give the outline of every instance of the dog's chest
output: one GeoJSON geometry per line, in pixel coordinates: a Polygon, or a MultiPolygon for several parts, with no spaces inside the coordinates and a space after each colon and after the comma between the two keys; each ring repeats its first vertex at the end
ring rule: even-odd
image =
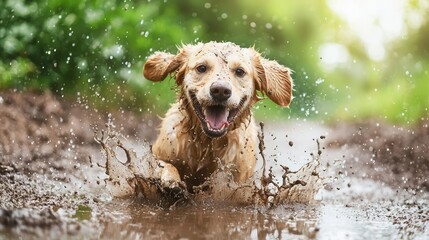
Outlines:
{"type": "Polygon", "coordinates": [[[188,141],[180,147],[183,148],[179,150],[179,158],[187,162],[188,166],[195,172],[202,168],[203,168],[214,163],[221,163],[223,164],[231,162],[237,157],[237,146],[238,142],[234,141],[230,141],[231,139],[227,138],[213,139],[209,139],[193,138],[192,140],[188,141]]]}

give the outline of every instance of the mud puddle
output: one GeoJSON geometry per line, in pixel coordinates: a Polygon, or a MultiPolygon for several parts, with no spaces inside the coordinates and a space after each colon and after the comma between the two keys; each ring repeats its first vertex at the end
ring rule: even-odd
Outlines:
{"type": "MultiPolygon", "coordinates": [[[[286,166],[293,172],[314,161],[320,150],[319,174],[324,178],[323,189],[313,196],[313,201],[307,198],[303,201],[288,202],[293,196],[286,194],[283,202],[274,204],[252,203],[240,201],[216,201],[211,198],[195,198],[192,203],[170,208],[152,201],[146,201],[141,197],[115,197],[105,180],[110,177],[106,174],[99,146],[93,139],[92,131],[98,121],[98,131],[103,130],[107,116],[71,106],[57,100],[50,95],[21,95],[15,94],[2,94],[4,101],[0,106],[2,122],[5,127],[1,128],[0,189],[0,238],[41,238],[56,239],[60,238],[93,239],[172,239],[179,238],[200,239],[205,238],[266,239],[427,239],[429,235],[429,197],[426,190],[415,186],[425,182],[420,170],[418,181],[392,181],[403,176],[401,172],[390,170],[391,162],[379,160],[361,149],[362,144],[342,141],[338,129],[312,122],[266,123],[265,138],[266,173],[272,166],[274,178],[281,182],[284,169],[280,165],[286,166]],[[21,124],[19,129],[10,132],[12,122],[21,124]],[[386,170],[385,178],[381,173],[374,168],[386,170]]],[[[112,117],[119,130],[129,141],[123,143],[125,148],[135,148],[137,158],[146,154],[145,145],[150,144],[155,134],[152,129],[156,122],[153,118],[139,119],[131,116],[121,117],[121,113],[112,117]]],[[[347,131],[339,130],[347,136],[354,136],[353,126],[347,131]]],[[[118,145],[118,159],[127,159],[118,145]]],[[[409,180],[414,171],[408,168],[406,176],[409,180]]],[[[257,169],[262,169],[262,161],[258,161],[257,169]]]]}
{"type": "MultiPolygon", "coordinates": [[[[273,127],[267,124],[266,135],[266,169],[272,168],[273,175],[279,180],[284,173],[281,164],[289,164],[291,171],[310,175],[313,170],[302,168],[315,160],[315,156],[320,154],[318,171],[324,178],[322,191],[316,192],[304,192],[305,198],[300,198],[291,191],[281,196],[284,202],[277,204],[267,204],[258,200],[259,196],[252,195],[251,202],[246,198],[229,198],[227,194],[211,193],[210,198],[194,196],[192,203],[169,209],[162,204],[143,202],[141,198],[124,200],[115,199],[105,206],[105,211],[116,213],[107,217],[102,237],[114,236],[119,238],[168,239],[181,237],[190,239],[201,238],[277,239],[396,239],[424,239],[428,237],[429,195],[425,192],[417,192],[412,189],[394,187],[367,177],[362,177],[363,172],[356,165],[354,170],[345,164],[349,158],[354,159],[356,152],[351,149],[324,148],[323,141],[332,137],[332,130],[322,125],[311,123],[297,123],[273,127]],[[302,129],[309,129],[304,133],[302,129]]],[[[306,186],[312,189],[317,186],[299,185],[302,191],[306,186]]],[[[224,184],[221,188],[226,189],[231,186],[224,184]]],[[[259,161],[259,170],[263,164],[259,161]]]]}
{"type": "Polygon", "coordinates": [[[270,210],[261,208],[239,206],[206,204],[194,206],[189,206],[178,208],[173,211],[167,211],[151,206],[134,203],[124,204],[115,201],[108,207],[120,212],[122,220],[118,222],[118,216],[112,217],[102,233],[106,237],[112,235],[119,238],[168,239],[184,238],[191,239],[222,239],[226,238],[243,239],[257,239],[294,237],[309,238],[313,238],[319,230],[316,225],[317,219],[317,212],[315,208],[304,205],[280,206],[270,210]]]}

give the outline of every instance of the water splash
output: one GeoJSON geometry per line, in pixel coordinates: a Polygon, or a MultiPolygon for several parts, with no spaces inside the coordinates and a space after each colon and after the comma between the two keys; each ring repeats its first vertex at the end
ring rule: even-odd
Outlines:
{"type": "Polygon", "coordinates": [[[280,165],[280,169],[266,168],[266,163],[264,135],[264,123],[260,124],[261,130],[258,135],[260,155],[263,162],[262,169],[256,172],[254,176],[243,183],[238,184],[233,179],[233,166],[223,164],[219,159],[218,168],[204,184],[193,187],[194,193],[188,193],[185,184],[163,182],[160,175],[162,167],[151,153],[150,148],[147,144],[142,145],[146,153],[138,158],[135,149],[126,146],[123,142],[129,140],[115,130],[115,126],[109,117],[106,129],[96,134],[95,140],[100,144],[105,156],[105,163],[98,166],[105,168],[106,173],[109,177],[105,180],[107,187],[114,197],[126,197],[135,196],[162,206],[173,207],[185,203],[226,202],[234,204],[252,204],[273,207],[285,203],[313,203],[318,201],[314,198],[323,185],[323,180],[319,175],[320,157],[321,153],[319,140],[317,142],[318,154],[312,154],[313,160],[296,171],[290,171],[288,167],[280,165]],[[282,172],[279,176],[276,172],[282,172]]]}

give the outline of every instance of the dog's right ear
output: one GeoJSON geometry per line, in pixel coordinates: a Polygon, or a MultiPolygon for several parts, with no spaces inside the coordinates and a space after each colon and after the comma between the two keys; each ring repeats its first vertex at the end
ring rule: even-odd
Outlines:
{"type": "Polygon", "coordinates": [[[147,79],[151,81],[155,81],[155,82],[164,80],[167,76],[169,74],[178,69],[181,64],[178,58],[174,55],[169,53],[161,52],[156,52],[149,57],[144,65],[143,75],[147,79]]]}
{"type": "Polygon", "coordinates": [[[182,83],[186,66],[187,61],[190,53],[194,47],[193,45],[183,45],[179,50],[179,52],[175,55],[169,53],[163,52],[156,52],[150,56],[148,58],[144,66],[143,74],[146,79],[156,82],[164,80],[168,75],[176,71],[178,72],[175,77],[176,77],[176,82],[179,86],[182,83]]]}

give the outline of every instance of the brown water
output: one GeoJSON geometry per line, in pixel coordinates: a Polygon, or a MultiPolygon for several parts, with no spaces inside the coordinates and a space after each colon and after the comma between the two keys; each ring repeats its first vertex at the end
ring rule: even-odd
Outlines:
{"type": "Polygon", "coordinates": [[[318,229],[316,225],[316,210],[312,207],[302,205],[300,206],[296,205],[289,207],[284,206],[269,210],[262,208],[225,205],[200,204],[196,206],[190,206],[178,208],[173,211],[168,211],[151,206],[144,205],[133,203],[120,203],[116,202],[108,206],[123,214],[123,221],[115,221],[118,216],[113,217],[105,226],[102,237],[112,236],[120,238],[142,238],[147,239],[178,238],[198,239],[229,238],[239,239],[254,238],[280,238],[288,236],[306,236],[312,238],[317,234],[318,229]]]}
{"type": "MultiPolygon", "coordinates": [[[[272,127],[268,126],[265,132],[265,171],[262,156],[259,162],[258,171],[253,180],[245,185],[250,187],[234,186],[227,178],[228,174],[220,171],[216,173],[212,183],[216,186],[212,191],[189,196],[190,201],[172,209],[166,209],[165,203],[151,204],[142,204],[142,199],[126,200],[114,200],[105,206],[108,212],[117,212],[115,216],[108,218],[101,237],[156,239],[171,238],[185,238],[194,239],[205,238],[274,239],[307,238],[330,239],[381,239],[404,238],[424,238],[428,236],[428,201],[427,194],[388,187],[382,182],[377,182],[365,177],[365,172],[359,172],[359,166],[355,166],[356,170],[346,169],[346,159],[355,158],[353,149],[325,149],[324,144],[325,139],[330,137],[332,130],[317,124],[296,123],[289,125],[272,127]],[[289,181],[283,185],[288,186],[281,191],[269,183],[263,183],[262,179],[273,178],[280,186],[285,172],[283,165],[291,169],[287,175],[289,181]],[[304,184],[290,185],[300,179],[304,184]],[[270,177],[267,169],[272,169],[270,177]],[[273,196],[268,200],[269,192],[273,196]]],[[[151,161],[147,156],[148,150],[141,146],[135,148],[141,150],[130,156],[128,170],[133,169],[133,174],[143,176],[152,173],[139,173],[131,164],[142,165],[141,161],[151,161]]],[[[111,189],[113,194],[118,194],[118,189],[111,189]]],[[[116,179],[127,174],[122,171],[116,179]]]]}
{"type": "MultiPolygon", "coordinates": [[[[366,168],[365,154],[346,146],[334,149],[326,147],[326,142],[333,137],[335,130],[313,123],[296,122],[287,124],[267,123],[265,133],[266,173],[271,167],[274,178],[281,182],[284,171],[281,165],[289,167],[291,172],[298,171],[290,177],[307,182],[305,186],[297,185],[282,194],[277,192],[280,201],[266,203],[260,195],[253,195],[256,190],[271,186],[262,186],[257,182],[232,199],[229,194],[238,186],[226,186],[222,171],[215,177],[216,190],[196,196],[188,196],[190,200],[169,208],[170,202],[145,201],[142,196],[135,197],[136,189],[122,177],[137,173],[139,179],[147,179],[149,173],[115,162],[110,167],[110,176],[120,177],[120,185],[112,184],[105,173],[103,156],[95,152],[91,153],[92,159],[91,163],[82,164],[69,174],[62,173],[56,177],[69,180],[57,181],[46,178],[43,173],[23,174],[4,165],[0,170],[2,192],[0,200],[2,208],[15,210],[0,210],[0,238],[52,238],[127,239],[306,239],[429,239],[429,200],[428,193],[400,187],[391,187],[388,182],[371,180],[371,171],[366,168]],[[127,194],[126,198],[114,197],[127,194]],[[318,175],[311,175],[317,169],[318,175]],[[248,198],[249,193],[256,198],[248,198]]],[[[148,149],[143,142],[129,142],[124,136],[122,148],[134,149],[136,156],[134,160],[140,163],[147,158],[148,149]]],[[[117,158],[124,163],[127,155],[116,145],[117,158]]],[[[262,170],[262,159],[257,167],[262,170]]],[[[255,176],[263,176],[261,170],[255,176]]],[[[64,166],[72,163],[64,161],[64,166]]]]}

